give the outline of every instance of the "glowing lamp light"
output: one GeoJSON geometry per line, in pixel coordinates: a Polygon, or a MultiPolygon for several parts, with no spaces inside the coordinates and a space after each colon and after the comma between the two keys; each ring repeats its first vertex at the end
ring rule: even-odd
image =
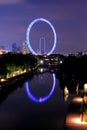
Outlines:
{"type": "Polygon", "coordinates": [[[1,81],[2,82],[6,81],[7,80],[2,78],[1,81]]]}
{"type": "Polygon", "coordinates": [[[62,62],[64,61],[60,60],[60,64],[64,63],[62,62]]]}
{"type": "Polygon", "coordinates": [[[80,97],[74,97],[72,101],[75,102],[82,102],[84,100],[80,97]]]}
{"type": "Polygon", "coordinates": [[[82,123],[80,119],[81,118],[74,118],[73,121],[73,123],[80,124],[82,123]]]}
{"type": "Polygon", "coordinates": [[[85,84],[84,85],[84,92],[87,92],[87,83],[85,84]]]}
{"type": "Polygon", "coordinates": [[[44,64],[44,61],[42,60],[40,60],[40,64],[44,64]]]}
{"type": "Polygon", "coordinates": [[[40,70],[40,72],[43,72],[44,71],[42,67],[40,70]]]}
{"type": "Polygon", "coordinates": [[[52,88],[50,92],[47,96],[43,97],[37,98],[30,92],[28,80],[25,84],[26,90],[26,91],[29,98],[33,101],[37,103],[41,103],[49,99],[53,93],[55,88],[56,81],[55,74],[52,74],[53,78],[53,83],[52,88]]]}
{"type": "Polygon", "coordinates": [[[51,27],[54,37],[54,43],[52,48],[48,53],[47,55],[50,55],[54,50],[56,46],[57,39],[56,32],[53,26],[50,21],[47,20],[43,18],[38,18],[34,20],[29,24],[26,34],[26,39],[28,47],[33,54],[37,55],[37,54],[33,49],[31,46],[30,39],[30,32],[33,25],[39,21],[41,21],[42,23],[42,21],[46,23],[51,27]]]}

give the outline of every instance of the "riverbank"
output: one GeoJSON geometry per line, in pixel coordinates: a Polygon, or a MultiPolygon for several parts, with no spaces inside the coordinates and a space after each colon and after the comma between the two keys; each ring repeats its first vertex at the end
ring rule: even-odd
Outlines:
{"type": "Polygon", "coordinates": [[[18,89],[19,86],[21,88],[22,87],[24,82],[28,79],[29,80],[33,78],[35,70],[33,68],[33,70],[26,73],[24,73],[20,75],[15,76],[11,78],[8,78],[6,81],[0,82],[0,104],[6,99],[8,95],[12,93],[14,90],[18,89]]]}
{"type": "Polygon", "coordinates": [[[15,77],[8,78],[2,82],[0,82],[0,90],[6,88],[4,87],[10,86],[16,83],[16,84],[20,82],[20,81],[24,82],[27,78],[32,77],[34,72],[35,72],[36,68],[32,69],[30,71],[23,73],[19,75],[13,76],[15,77]]]}
{"type": "Polygon", "coordinates": [[[66,116],[65,122],[64,126],[65,124],[64,129],[65,130],[87,130],[87,122],[85,122],[81,121],[81,116],[80,109],[82,105],[83,101],[83,98],[79,96],[77,96],[73,98],[71,102],[66,116]]]}

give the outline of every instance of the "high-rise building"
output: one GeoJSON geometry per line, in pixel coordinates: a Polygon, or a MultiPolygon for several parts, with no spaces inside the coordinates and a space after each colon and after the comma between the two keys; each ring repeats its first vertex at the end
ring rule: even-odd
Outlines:
{"type": "Polygon", "coordinates": [[[29,54],[29,49],[26,41],[25,40],[22,44],[22,53],[25,54],[29,54]]]}
{"type": "Polygon", "coordinates": [[[4,54],[8,52],[5,48],[6,47],[2,45],[1,47],[0,45],[0,54],[4,54]]]}
{"type": "Polygon", "coordinates": [[[12,52],[16,53],[20,53],[21,51],[21,47],[19,46],[14,42],[13,44],[12,42],[12,52]]]}
{"type": "Polygon", "coordinates": [[[45,37],[41,37],[39,43],[40,54],[46,54],[46,46],[44,45],[46,45],[45,41],[46,43],[45,37]]]}

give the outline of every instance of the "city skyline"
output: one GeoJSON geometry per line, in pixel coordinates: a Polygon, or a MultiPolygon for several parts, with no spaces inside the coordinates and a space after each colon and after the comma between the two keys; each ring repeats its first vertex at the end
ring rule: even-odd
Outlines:
{"type": "MultiPolygon", "coordinates": [[[[26,39],[26,32],[29,25],[34,19],[42,17],[50,21],[53,25],[56,31],[57,35],[57,45],[54,52],[59,52],[70,53],[78,51],[87,51],[87,35],[86,37],[87,31],[87,1],[85,0],[62,0],[64,1],[58,0],[41,0],[43,1],[37,0],[38,1],[32,0],[10,0],[4,1],[6,0],[0,0],[0,46],[2,46],[2,45],[6,47],[6,49],[10,50],[14,42],[21,46],[22,44],[26,39]]],[[[38,46],[37,45],[37,42],[35,45],[35,43],[37,39],[37,31],[35,32],[34,28],[35,29],[37,30],[38,24],[37,27],[33,28],[32,31],[31,40],[33,44],[34,42],[34,47],[38,46]]],[[[47,33],[47,31],[42,24],[41,26],[42,34],[46,34],[49,40],[48,41],[49,45],[46,46],[50,46],[49,39],[52,43],[52,35],[53,34],[47,33]]]]}

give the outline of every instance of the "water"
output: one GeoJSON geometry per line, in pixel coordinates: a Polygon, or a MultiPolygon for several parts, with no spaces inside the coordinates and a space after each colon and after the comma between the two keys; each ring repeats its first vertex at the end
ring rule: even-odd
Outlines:
{"type": "Polygon", "coordinates": [[[43,130],[63,130],[64,121],[67,110],[72,97],[72,95],[69,95],[69,97],[67,101],[65,103],[63,96],[63,91],[60,86],[60,81],[56,78],[55,74],[49,73],[50,72],[45,72],[45,73],[34,75],[32,79],[28,79],[24,82],[22,86],[16,86],[16,89],[6,96],[5,97],[4,101],[3,99],[0,105],[0,130],[9,130],[7,129],[17,130],[21,129],[26,130],[26,129],[30,130],[34,129],[43,130]]]}

